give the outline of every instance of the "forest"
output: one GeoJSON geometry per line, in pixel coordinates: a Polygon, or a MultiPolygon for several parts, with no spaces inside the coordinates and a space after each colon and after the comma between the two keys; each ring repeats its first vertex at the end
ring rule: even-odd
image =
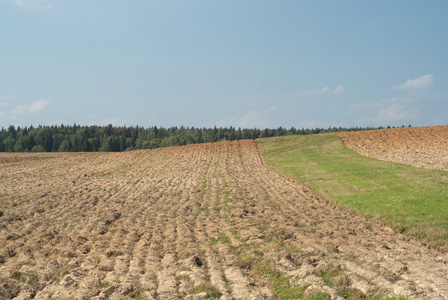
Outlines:
{"type": "Polygon", "coordinates": [[[254,139],[268,137],[291,135],[303,135],[342,131],[353,131],[383,129],[383,127],[375,128],[371,127],[335,128],[296,129],[292,127],[288,129],[280,127],[276,129],[245,129],[230,127],[201,128],[177,126],[167,128],[154,126],[147,128],[137,126],[133,127],[95,126],[83,126],[75,124],[67,125],[16,127],[11,125],[7,128],[2,127],[0,134],[0,152],[95,152],[99,151],[110,152],[117,152],[144,149],[153,149],[161,147],[178,146],[197,143],[203,143],[230,140],[254,139]]]}

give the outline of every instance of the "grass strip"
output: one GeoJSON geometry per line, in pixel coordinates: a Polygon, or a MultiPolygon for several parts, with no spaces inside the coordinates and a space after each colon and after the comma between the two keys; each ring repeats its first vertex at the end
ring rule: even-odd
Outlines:
{"type": "Polygon", "coordinates": [[[339,137],[333,133],[315,135],[276,137],[272,138],[258,139],[265,160],[272,167],[296,178],[322,196],[327,199],[352,208],[362,213],[368,218],[373,217],[383,221],[404,233],[415,236],[436,246],[446,247],[448,242],[448,171],[423,169],[402,164],[382,161],[362,156],[345,147],[339,137]]]}

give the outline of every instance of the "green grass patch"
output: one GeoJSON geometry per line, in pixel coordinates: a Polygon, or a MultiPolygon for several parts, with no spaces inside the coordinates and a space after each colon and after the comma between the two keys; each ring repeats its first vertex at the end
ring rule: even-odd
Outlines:
{"type": "Polygon", "coordinates": [[[258,140],[267,163],[273,167],[296,178],[325,198],[350,207],[364,214],[369,218],[373,217],[381,220],[403,232],[420,238],[438,246],[447,246],[448,238],[448,171],[422,169],[397,163],[387,162],[361,156],[346,148],[339,137],[333,133],[313,135],[277,137],[258,140]]]}
{"type": "Polygon", "coordinates": [[[303,295],[307,287],[305,286],[295,285],[291,284],[290,279],[284,275],[276,274],[269,277],[269,281],[276,293],[280,299],[298,299],[303,298],[303,295]]]}
{"type": "Polygon", "coordinates": [[[18,271],[16,271],[12,273],[12,277],[18,281],[22,281],[24,280],[23,275],[18,271]]]}
{"type": "Polygon", "coordinates": [[[205,192],[205,191],[207,188],[207,178],[205,175],[203,178],[203,183],[201,188],[201,192],[205,192]]]}
{"type": "Polygon", "coordinates": [[[273,270],[272,265],[273,263],[261,257],[257,253],[251,252],[238,257],[237,260],[236,265],[250,273],[256,278],[260,279],[262,278],[266,278],[268,282],[270,287],[280,299],[302,299],[307,286],[302,286],[294,284],[290,281],[291,277],[277,272],[273,270]]]}
{"type": "Polygon", "coordinates": [[[206,299],[219,299],[222,295],[219,291],[217,287],[213,285],[212,284],[210,281],[207,281],[203,283],[197,286],[196,285],[195,291],[196,295],[198,293],[204,293],[205,291],[206,295],[203,297],[206,299]]]}

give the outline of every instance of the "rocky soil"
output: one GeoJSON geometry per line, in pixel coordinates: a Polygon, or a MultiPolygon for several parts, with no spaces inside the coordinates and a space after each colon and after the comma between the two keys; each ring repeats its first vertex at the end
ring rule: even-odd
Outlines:
{"type": "Polygon", "coordinates": [[[388,227],[327,202],[293,179],[267,166],[255,141],[239,141],[117,153],[45,154],[0,154],[0,299],[179,299],[200,299],[208,297],[226,299],[277,299],[288,290],[301,290],[300,298],[327,295],[332,300],[350,296],[354,299],[369,295],[395,296],[400,295],[413,299],[448,299],[448,258],[445,253],[424,247],[421,243],[397,232],[388,227]]]}
{"type": "Polygon", "coordinates": [[[389,129],[367,131],[351,132],[342,132],[336,134],[342,138],[345,145],[349,148],[362,155],[382,160],[396,162],[426,168],[448,170],[448,125],[444,126],[424,127],[412,127],[389,129]]]}

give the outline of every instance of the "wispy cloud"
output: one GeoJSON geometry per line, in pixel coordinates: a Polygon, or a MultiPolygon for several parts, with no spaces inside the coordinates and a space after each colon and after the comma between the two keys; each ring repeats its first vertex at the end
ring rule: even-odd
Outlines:
{"type": "Polygon", "coordinates": [[[40,99],[31,104],[27,105],[20,105],[18,106],[14,109],[12,111],[13,114],[30,114],[35,113],[44,109],[50,102],[49,100],[41,99],[40,99]]]}
{"type": "Polygon", "coordinates": [[[298,127],[309,128],[319,128],[338,127],[342,127],[346,126],[346,122],[344,121],[340,122],[336,122],[318,121],[306,121],[300,126],[298,127]]]}
{"type": "Polygon", "coordinates": [[[270,107],[269,109],[256,111],[250,111],[248,114],[244,115],[238,123],[239,127],[245,128],[260,127],[266,127],[266,126],[273,116],[272,116],[275,111],[277,111],[277,107],[270,107]]]}
{"type": "Polygon", "coordinates": [[[425,88],[431,86],[433,83],[433,74],[428,74],[421,77],[414,79],[407,80],[404,84],[398,85],[394,85],[393,88],[394,90],[409,89],[416,89],[425,88]]]}
{"type": "Polygon", "coordinates": [[[396,97],[395,97],[394,98],[388,99],[384,99],[377,102],[357,103],[352,104],[348,107],[349,109],[358,110],[377,109],[385,107],[395,103],[404,104],[408,104],[414,102],[416,102],[412,99],[396,97]]]}
{"type": "Polygon", "coordinates": [[[216,125],[219,127],[223,127],[230,126],[245,128],[268,128],[273,126],[272,121],[277,114],[278,109],[275,107],[271,107],[267,109],[253,110],[249,112],[240,118],[233,117],[229,119],[223,119],[219,121],[216,125]]]}
{"type": "Polygon", "coordinates": [[[419,114],[419,110],[411,105],[415,100],[409,99],[396,97],[391,99],[384,99],[380,101],[371,103],[356,103],[349,106],[349,109],[356,110],[365,110],[369,111],[370,116],[361,117],[358,121],[363,124],[369,124],[373,123],[384,126],[392,124],[396,122],[409,122],[416,119],[419,114]]]}
{"type": "Polygon", "coordinates": [[[120,119],[116,118],[111,118],[107,119],[103,119],[103,120],[89,122],[88,125],[92,125],[91,126],[95,125],[102,126],[106,126],[110,124],[114,125],[115,126],[120,126],[126,123],[124,121],[123,123],[120,119]]]}
{"type": "Polygon", "coordinates": [[[336,94],[343,93],[345,90],[343,86],[341,85],[339,85],[339,86],[334,89],[334,90],[330,92],[332,94],[336,94]]]}
{"type": "Polygon", "coordinates": [[[364,118],[364,121],[379,123],[385,125],[390,125],[390,123],[399,122],[408,122],[417,118],[419,114],[419,110],[414,107],[406,107],[402,105],[395,104],[385,108],[379,109],[374,117],[370,117],[364,118]]]}
{"type": "Polygon", "coordinates": [[[50,10],[54,7],[53,6],[48,0],[13,0],[13,3],[19,6],[27,8],[36,8],[41,9],[50,10]]]}
{"type": "Polygon", "coordinates": [[[397,122],[413,120],[418,117],[418,110],[414,107],[407,107],[399,104],[395,104],[388,107],[379,110],[374,119],[375,121],[384,122],[397,122]]]}
{"type": "Polygon", "coordinates": [[[326,86],[323,88],[318,90],[300,91],[295,94],[298,96],[305,96],[323,94],[338,94],[344,92],[345,90],[343,86],[344,85],[340,85],[333,90],[332,90],[327,86],[326,86]]]}
{"type": "Polygon", "coordinates": [[[23,1],[19,0],[14,0],[13,3],[20,6],[26,6],[26,5],[23,1]]]}
{"type": "Polygon", "coordinates": [[[0,96],[0,100],[11,100],[15,99],[15,95],[9,95],[5,96],[0,96]]]}

